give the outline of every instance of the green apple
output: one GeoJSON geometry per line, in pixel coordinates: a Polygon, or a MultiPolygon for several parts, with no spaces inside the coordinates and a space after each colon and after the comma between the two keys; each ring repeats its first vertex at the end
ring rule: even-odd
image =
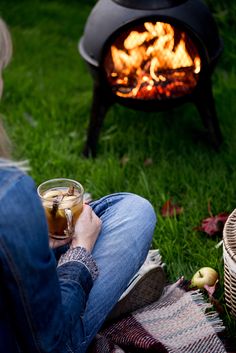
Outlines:
{"type": "Polygon", "coordinates": [[[206,285],[210,286],[214,286],[214,285],[218,279],[218,274],[213,268],[207,267],[203,267],[196,272],[192,278],[191,282],[192,286],[200,288],[203,288],[205,284],[206,285]]]}

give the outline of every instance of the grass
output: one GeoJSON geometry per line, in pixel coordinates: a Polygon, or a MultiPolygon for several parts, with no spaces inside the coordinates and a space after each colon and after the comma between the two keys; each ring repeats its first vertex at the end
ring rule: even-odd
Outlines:
{"type": "MultiPolygon", "coordinates": [[[[2,116],[14,146],[14,158],[19,159],[30,159],[31,174],[37,184],[48,178],[57,177],[67,177],[79,180],[95,198],[117,191],[128,191],[142,195],[151,201],[158,215],[158,224],[154,235],[153,246],[159,248],[167,265],[166,270],[170,281],[174,281],[182,275],[189,279],[198,268],[204,266],[214,267],[220,274],[220,299],[224,305],[223,292],[223,273],[222,250],[214,247],[221,238],[211,239],[193,229],[208,215],[208,203],[211,203],[212,213],[231,212],[236,206],[236,171],[235,167],[236,145],[236,125],[234,120],[236,115],[235,97],[236,93],[236,67],[235,12],[236,6],[233,1],[207,1],[217,22],[225,44],[224,52],[213,75],[214,94],[219,120],[224,138],[224,143],[218,154],[205,143],[193,139],[194,131],[203,131],[203,127],[195,107],[191,103],[165,113],[146,113],[134,111],[118,105],[112,107],[106,117],[99,143],[99,154],[96,160],[82,158],[81,153],[85,140],[92,97],[92,80],[84,63],[77,50],[78,39],[81,37],[86,19],[95,1],[56,0],[48,1],[10,0],[2,0],[0,6],[0,14],[7,21],[13,37],[14,53],[11,64],[4,73],[5,89],[1,105],[2,116]],[[171,197],[184,208],[184,213],[178,217],[163,219],[159,213],[164,202],[171,197]],[[151,158],[153,163],[146,167],[144,162],[147,158],[151,158]],[[127,163],[120,163],[125,156],[127,163]]],[[[230,335],[234,337],[236,324],[227,312],[223,317],[230,335]]]]}

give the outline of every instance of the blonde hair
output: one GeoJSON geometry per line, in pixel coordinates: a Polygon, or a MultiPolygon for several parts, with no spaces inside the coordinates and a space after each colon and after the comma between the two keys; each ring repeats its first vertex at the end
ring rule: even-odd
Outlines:
{"type": "MultiPolygon", "coordinates": [[[[25,171],[29,169],[27,161],[15,162],[10,160],[10,156],[11,144],[3,125],[2,121],[0,119],[0,168],[4,167],[8,167],[15,166],[25,171]]],[[[0,78],[2,75],[2,71],[6,68],[10,61],[12,56],[12,42],[10,33],[7,26],[4,21],[0,17],[0,78]]]]}
{"type": "Polygon", "coordinates": [[[2,71],[5,67],[6,68],[10,61],[12,56],[12,42],[10,33],[4,21],[0,18],[0,67],[2,71]]]}
{"type": "MultiPolygon", "coordinates": [[[[0,75],[2,75],[2,70],[6,68],[10,61],[12,56],[12,45],[11,36],[9,31],[4,21],[0,18],[0,75]]],[[[10,158],[10,141],[3,126],[1,119],[0,121],[0,157],[10,158]]]]}

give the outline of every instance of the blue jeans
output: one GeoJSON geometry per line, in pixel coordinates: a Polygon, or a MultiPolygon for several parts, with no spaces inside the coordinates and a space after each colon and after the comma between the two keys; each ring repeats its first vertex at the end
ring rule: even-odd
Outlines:
{"type": "Polygon", "coordinates": [[[118,193],[106,196],[99,200],[91,203],[91,205],[96,214],[102,219],[102,229],[93,251],[93,256],[96,261],[99,268],[99,275],[90,292],[85,311],[82,320],[83,330],[79,322],[73,333],[73,342],[77,342],[78,352],[85,352],[87,348],[105,320],[107,316],[127,286],[130,280],[140,267],[144,261],[151,245],[153,233],[156,222],[156,216],[152,206],[148,201],[141,197],[133,194],[125,193],[118,193]],[[81,331],[85,335],[81,344],[81,331]]]}

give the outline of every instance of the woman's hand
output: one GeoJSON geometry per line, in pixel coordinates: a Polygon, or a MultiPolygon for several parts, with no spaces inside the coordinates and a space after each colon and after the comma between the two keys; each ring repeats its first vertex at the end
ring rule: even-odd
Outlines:
{"type": "Polygon", "coordinates": [[[58,240],[60,239],[56,239],[49,237],[49,244],[50,248],[54,249],[62,246],[67,244],[71,242],[71,237],[69,238],[58,240]]]}
{"type": "Polygon", "coordinates": [[[87,251],[91,252],[94,246],[99,234],[101,229],[102,223],[101,219],[97,216],[89,205],[85,204],[84,203],[83,210],[76,223],[74,235],[72,239],[71,247],[75,247],[79,246],[84,247],[87,251]]]}

